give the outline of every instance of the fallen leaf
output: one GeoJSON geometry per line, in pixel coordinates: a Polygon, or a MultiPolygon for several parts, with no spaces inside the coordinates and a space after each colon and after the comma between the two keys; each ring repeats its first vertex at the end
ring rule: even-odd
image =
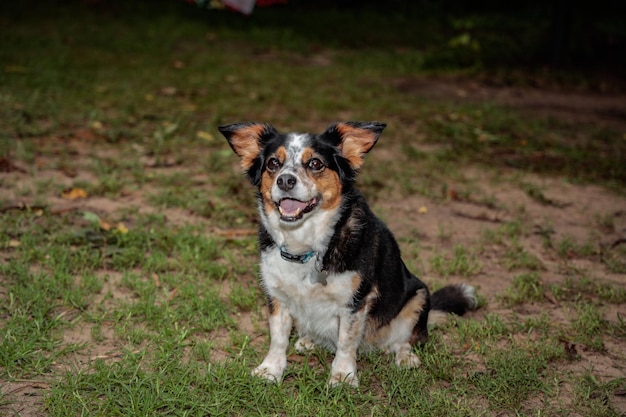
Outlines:
{"type": "Polygon", "coordinates": [[[418,209],[418,213],[421,214],[426,214],[428,212],[428,208],[426,206],[422,206],[418,209]]]}
{"type": "Polygon", "coordinates": [[[110,231],[112,227],[111,224],[104,220],[100,219],[99,224],[100,229],[106,231],[110,231]]]}
{"type": "Polygon", "coordinates": [[[152,273],[152,278],[154,282],[156,287],[159,288],[161,287],[161,282],[159,277],[157,273],[152,273]]]}
{"type": "Polygon", "coordinates": [[[65,190],[61,193],[61,198],[69,200],[73,200],[85,198],[87,197],[87,195],[86,191],[80,188],[73,187],[65,190]]]}
{"type": "Polygon", "coordinates": [[[129,230],[125,225],[124,223],[120,222],[117,224],[116,231],[122,234],[126,234],[130,231],[129,230]]]}
{"type": "Polygon", "coordinates": [[[202,139],[208,142],[215,142],[215,138],[211,133],[203,131],[198,131],[196,136],[200,139],[202,139]]]}
{"type": "Polygon", "coordinates": [[[163,87],[160,91],[161,95],[168,96],[175,96],[178,92],[177,88],[172,86],[165,86],[167,87],[163,87]]]}

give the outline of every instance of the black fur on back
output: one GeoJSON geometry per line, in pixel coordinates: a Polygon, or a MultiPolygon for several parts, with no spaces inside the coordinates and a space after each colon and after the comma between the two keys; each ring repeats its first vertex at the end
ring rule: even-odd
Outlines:
{"type": "Polygon", "coordinates": [[[340,273],[348,270],[357,271],[361,277],[361,284],[353,299],[353,307],[355,311],[361,308],[366,297],[373,289],[377,290],[379,297],[376,303],[370,311],[370,315],[376,318],[380,325],[386,324],[395,317],[405,304],[421,288],[427,289],[425,285],[408,271],[401,259],[400,249],[392,234],[383,222],[372,213],[363,196],[358,190],[353,189],[345,198],[342,215],[335,229],[335,233],[324,258],[324,267],[330,271],[340,273]]]}

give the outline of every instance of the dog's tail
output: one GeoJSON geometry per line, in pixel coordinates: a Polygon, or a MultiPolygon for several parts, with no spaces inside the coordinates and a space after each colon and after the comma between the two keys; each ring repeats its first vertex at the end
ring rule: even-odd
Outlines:
{"type": "Polygon", "coordinates": [[[431,296],[431,308],[429,313],[428,322],[429,325],[435,325],[444,322],[449,312],[460,316],[468,312],[476,309],[478,303],[474,287],[466,284],[454,284],[442,288],[434,292],[431,296]]]}

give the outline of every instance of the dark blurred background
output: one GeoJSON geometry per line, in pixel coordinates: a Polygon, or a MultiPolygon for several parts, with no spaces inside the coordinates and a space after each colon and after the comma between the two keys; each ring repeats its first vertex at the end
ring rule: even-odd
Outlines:
{"type": "Polygon", "coordinates": [[[541,0],[519,1],[473,0],[306,0],[260,1],[250,16],[227,10],[219,10],[220,1],[168,0],[121,1],[117,0],[66,0],[14,1],[6,0],[0,6],[0,12],[13,19],[28,19],[37,16],[60,16],[77,7],[90,8],[104,14],[128,18],[149,19],[156,13],[184,13],[193,18],[205,20],[210,27],[229,27],[242,33],[254,31],[255,27],[272,27],[304,40],[311,49],[324,46],[358,48],[378,47],[399,48],[416,48],[424,53],[423,67],[427,69],[456,68],[527,67],[547,66],[562,69],[589,69],[610,71],[619,74],[626,68],[626,0],[541,0]]]}

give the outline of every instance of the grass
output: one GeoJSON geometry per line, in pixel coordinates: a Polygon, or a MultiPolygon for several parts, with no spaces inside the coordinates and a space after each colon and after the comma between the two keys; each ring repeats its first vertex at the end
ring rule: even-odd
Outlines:
{"type": "Polygon", "coordinates": [[[541,281],[538,272],[531,272],[519,275],[513,278],[512,284],[507,293],[503,298],[507,304],[519,304],[531,302],[542,301],[545,295],[545,288],[541,281]]]}
{"type": "Polygon", "coordinates": [[[540,373],[545,366],[544,360],[542,356],[529,357],[528,353],[521,349],[494,352],[486,364],[487,370],[473,376],[476,390],[486,397],[489,407],[496,410],[505,409],[519,409],[524,401],[533,393],[537,391],[545,390],[545,383],[540,373]]]}
{"type": "Polygon", "coordinates": [[[469,277],[480,273],[481,267],[480,262],[475,254],[470,253],[464,246],[456,244],[453,249],[453,253],[451,257],[446,257],[440,254],[435,254],[430,260],[431,267],[434,272],[445,277],[452,275],[459,275],[469,277]]]}
{"type": "Polygon", "coordinates": [[[555,232],[556,225],[545,219],[534,219],[524,204],[564,211],[570,207],[536,178],[557,178],[568,183],[594,184],[622,195],[626,176],[621,161],[626,150],[620,130],[525,115],[490,103],[459,103],[455,97],[431,99],[398,86],[399,80],[417,84],[430,74],[485,77],[493,55],[483,47],[497,43],[485,28],[507,26],[473,17],[451,18],[445,25],[427,17],[413,25],[411,5],[404,13],[377,13],[373,4],[358,10],[358,19],[344,9],[332,6],[323,15],[300,4],[261,10],[248,19],[223,11],[206,11],[174,2],[111,2],[95,5],[79,2],[62,7],[47,1],[32,10],[14,2],[2,4],[0,51],[0,304],[0,414],[19,415],[26,410],[49,416],[102,415],[413,415],[430,416],[523,415],[618,415],[624,381],[585,367],[586,352],[603,355],[626,340],[622,307],[626,300],[624,289],[607,278],[624,275],[624,245],[602,246],[601,235],[619,232],[621,217],[613,209],[590,217],[588,239],[555,232]],[[478,285],[481,310],[469,318],[455,319],[431,332],[431,340],[417,351],[423,366],[415,372],[396,368],[391,357],[367,351],[359,357],[360,389],[326,387],[332,355],[320,349],[302,357],[291,350],[284,382],[271,386],[249,376],[269,346],[262,291],[258,283],[255,200],[228,145],[217,136],[216,125],[247,119],[270,121],[281,129],[318,130],[335,119],[376,119],[388,122],[383,150],[369,155],[359,185],[391,225],[412,223],[410,227],[394,227],[407,260],[433,288],[456,280],[478,285]],[[475,232],[463,230],[446,210],[457,203],[504,213],[475,232]],[[493,185],[519,192],[524,202],[504,201],[493,185]],[[417,200],[414,213],[390,204],[407,196],[417,200]],[[40,386],[32,396],[13,395],[19,384],[40,386]],[[321,15],[329,28],[351,22],[348,30],[318,30],[321,15]],[[569,357],[564,342],[579,352],[569,357]],[[309,18],[291,13],[306,10],[309,18]],[[85,195],[71,198],[72,189],[85,195]]]}

